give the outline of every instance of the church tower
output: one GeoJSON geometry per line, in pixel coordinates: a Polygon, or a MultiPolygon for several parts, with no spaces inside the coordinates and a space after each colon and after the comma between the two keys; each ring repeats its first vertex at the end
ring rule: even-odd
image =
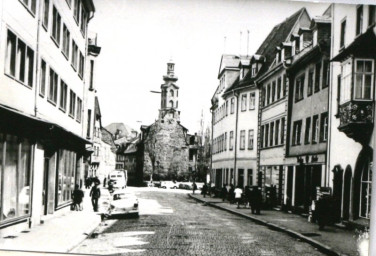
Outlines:
{"type": "Polygon", "coordinates": [[[164,120],[168,120],[166,119],[180,121],[180,111],[178,111],[178,96],[179,88],[176,84],[178,78],[174,74],[174,70],[175,64],[171,59],[167,64],[167,75],[163,76],[164,83],[161,86],[161,107],[159,117],[159,119],[164,120]]]}

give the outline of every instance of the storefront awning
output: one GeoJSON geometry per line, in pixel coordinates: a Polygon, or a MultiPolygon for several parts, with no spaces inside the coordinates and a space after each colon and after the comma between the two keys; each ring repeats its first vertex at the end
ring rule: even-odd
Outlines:
{"type": "Polygon", "coordinates": [[[375,32],[376,27],[372,26],[364,33],[356,38],[352,43],[341,51],[336,56],[331,59],[331,61],[335,62],[342,61],[349,57],[349,56],[366,57],[375,57],[376,55],[376,30],[375,32]]]}

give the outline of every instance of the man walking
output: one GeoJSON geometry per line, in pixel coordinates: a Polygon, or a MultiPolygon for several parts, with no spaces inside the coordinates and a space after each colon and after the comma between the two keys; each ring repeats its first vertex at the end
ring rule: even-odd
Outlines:
{"type": "Polygon", "coordinates": [[[84,192],[80,189],[78,184],[76,184],[75,187],[75,189],[72,194],[73,204],[73,209],[77,211],[80,211],[84,208],[81,205],[84,196],[84,192]]]}
{"type": "Polygon", "coordinates": [[[235,200],[237,204],[237,208],[239,209],[240,207],[241,199],[243,191],[240,186],[236,186],[238,187],[234,190],[235,196],[235,200]]]}
{"type": "Polygon", "coordinates": [[[93,187],[92,188],[90,192],[91,199],[93,207],[93,210],[96,212],[98,212],[98,201],[101,195],[100,188],[98,186],[99,183],[97,182],[95,182],[93,187]]]}

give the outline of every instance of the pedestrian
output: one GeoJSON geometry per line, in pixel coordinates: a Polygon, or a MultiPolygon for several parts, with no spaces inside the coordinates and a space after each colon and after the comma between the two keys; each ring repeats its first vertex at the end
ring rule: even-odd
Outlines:
{"type": "Polygon", "coordinates": [[[250,188],[249,197],[249,201],[251,209],[252,214],[255,214],[256,212],[256,191],[257,187],[255,188],[256,187],[252,187],[250,188]]]}
{"type": "Polygon", "coordinates": [[[331,210],[330,204],[329,201],[329,196],[325,195],[321,195],[315,206],[316,215],[318,224],[319,226],[319,230],[324,230],[324,227],[329,224],[329,217],[331,210]]]}
{"type": "Polygon", "coordinates": [[[97,182],[95,182],[93,187],[92,188],[90,192],[91,199],[93,207],[93,209],[96,213],[98,210],[98,202],[101,195],[100,188],[98,187],[99,183],[97,182]]]}
{"type": "Polygon", "coordinates": [[[235,196],[235,200],[237,204],[237,209],[241,208],[240,207],[241,199],[243,191],[239,185],[238,185],[236,189],[234,190],[235,196]]]}
{"type": "Polygon", "coordinates": [[[245,201],[244,199],[245,203],[245,208],[247,208],[247,206],[250,207],[250,190],[249,186],[245,186],[245,190],[244,192],[245,198],[244,196],[245,201]]]}
{"type": "Polygon", "coordinates": [[[235,189],[233,184],[231,184],[230,187],[229,192],[229,196],[228,194],[230,204],[233,204],[234,202],[234,191],[235,189]]]}
{"type": "Polygon", "coordinates": [[[194,181],[192,185],[193,193],[194,194],[195,194],[195,190],[197,190],[197,186],[195,182],[194,181]]]}
{"type": "Polygon", "coordinates": [[[255,202],[255,211],[258,216],[260,213],[262,201],[262,196],[261,189],[260,187],[256,187],[255,192],[254,198],[255,202]]]}
{"type": "Polygon", "coordinates": [[[202,193],[204,198],[205,198],[208,191],[208,186],[206,182],[205,182],[202,188],[202,193]]]}
{"type": "Polygon", "coordinates": [[[84,208],[83,207],[81,204],[83,200],[84,194],[84,192],[80,189],[78,184],[76,184],[75,187],[75,189],[72,194],[73,204],[73,210],[80,211],[84,208]]]}
{"type": "Polygon", "coordinates": [[[106,183],[107,179],[108,178],[104,177],[103,184],[104,189],[106,187],[106,183]]]}
{"type": "Polygon", "coordinates": [[[223,186],[221,190],[221,195],[223,203],[224,202],[227,196],[228,191],[227,190],[226,185],[227,187],[227,184],[223,184],[223,186]]]}

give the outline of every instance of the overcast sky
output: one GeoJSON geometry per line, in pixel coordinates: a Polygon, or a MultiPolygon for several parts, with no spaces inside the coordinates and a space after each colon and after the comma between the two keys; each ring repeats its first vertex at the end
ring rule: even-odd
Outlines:
{"type": "Polygon", "coordinates": [[[247,30],[250,30],[249,55],[253,54],[273,27],[304,6],[311,16],[321,15],[329,5],[328,3],[316,3],[280,1],[181,0],[94,0],[96,11],[94,18],[90,21],[89,30],[98,33],[98,43],[102,48],[96,67],[96,82],[102,115],[102,123],[106,125],[113,122],[122,122],[138,130],[141,124],[149,125],[157,118],[160,105],[160,94],[152,94],[149,90],[160,90],[160,86],[163,82],[162,76],[166,74],[168,60],[172,58],[175,63],[175,73],[179,79],[177,83],[180,87],[179,98],[179,108],[181,112],[181,122],[192,134],[198,131],[201,113],[203,109],[206,125],[210,125],[210,100],[219,82],[217,78],[222,53],[239,54],[247,54],[247,30]],[[243,35],[241,41],[243,46],[240,47],[240,31],[243,35]],[[224,37],[226,37],[226,49],[224,49],[224,37]]]}

